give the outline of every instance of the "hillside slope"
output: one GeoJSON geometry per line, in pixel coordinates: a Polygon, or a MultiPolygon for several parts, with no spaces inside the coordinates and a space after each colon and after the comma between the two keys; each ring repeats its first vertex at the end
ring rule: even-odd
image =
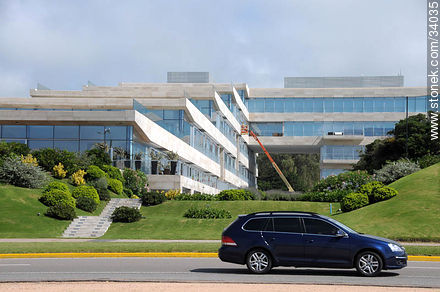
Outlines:
{"type": "Polygon", "coordinates": [[[340,221],[358,231],[399,240],[409,240],[414,239],[427,241],[430,240],[440,241],[440,163],[439,163],[405,177],[389,185],[399,191],[399,195],[387,201],[381,202],[347,213],[336,215],[333,218],[340,221]]]}

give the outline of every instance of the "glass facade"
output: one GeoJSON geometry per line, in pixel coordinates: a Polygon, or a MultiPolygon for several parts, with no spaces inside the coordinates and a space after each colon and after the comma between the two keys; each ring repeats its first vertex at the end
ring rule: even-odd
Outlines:
{"type": "Polygon", "coordinates": [[[321,169],[320,174],[321,178],[326,178],[326,177],[334,175],[334,176],[347,171],[346,169],[321,169]]]}
{"type": "Polygon", "coordinates": [[[381,121],[367,122],[362,122],[280,122],[258,123],[251,123],[251,127],[257,135],[264,136],[319,136],[328,135],[329,132],[341,132],[345,135],[383,136],[386,136],[389,131],[393,130],[395,125],[398,122],[385,122],[381,121]]]}
{"type": "Polygon", "coordinates": [[[236,160],[233,156],[228,153],[224,152],[224,161],[225,169],[231,172],[231,173],[236,174],[236,171],[235,166],[236,160]]]}
{"type": "Polygon", "coordinates": [[[14,141],[27,144],[31,149],[52,148],[57,148],[61,150],[66,150],[74,152],[89,150],[97,143],[106,143],[112,147],[120,147],[130,153],[132,138],[132,126],[78,126],[29,125],[1,125],[0,138],[2,140],[10,142],[14,141]]]}
{"type": "MultiPolygon", "coordinates": [[[[406,112],[406,97],[387,97],[383,98],[373,97],[332,98],[288,98],[254,98],[248,100],[248,108],[249,112],[261,113],[265,112],[284,113],[290,113],[313,112],[324,113],[355,112],[359,113],[364,112],[406,112]]],[[[427,96],[408,97],[408,108],[409,112],[427,112],[427,96]]]]}
{"type": "Polygon", "coordinates": [[[320,152],[320,159],[323,160],[357,160],[361,157],[358,156],[363,152],[365,147],[360,145],[325,145],[321,147],[320,152]]]}

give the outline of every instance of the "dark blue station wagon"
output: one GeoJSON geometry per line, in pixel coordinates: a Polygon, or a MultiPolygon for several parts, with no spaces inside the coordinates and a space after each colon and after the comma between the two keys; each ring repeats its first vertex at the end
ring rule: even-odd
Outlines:
{"type": "Polygon", "coordinates": [[[262,212],[239,216],[231,225],[226,228],[222,234],[222,246],[219,250],[218,256],[222,261],[246,265],[251,272],[260,274],[269,272],[272,267],[283,266],[333,268],[356,268],[359,273],[364,276],[376,276],[384,269],[399,269],[407,266],[407,255],[403,247],[397,242],[384,238],[358,233],[350,228],[335,220],[315,213],[303,212],[262,212]]]}

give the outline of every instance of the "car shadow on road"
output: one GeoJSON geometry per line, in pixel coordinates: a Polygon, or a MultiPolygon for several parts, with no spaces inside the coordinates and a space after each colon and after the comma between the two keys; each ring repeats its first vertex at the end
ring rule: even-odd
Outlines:
{"type": "MultiPolygon", "coordinates": [[[[270,271],[267,275],[299,275],[322,276],[336,276],[359,277],[363,277],[354,270],[332,270],[310,269],[292,269],[280,268],[282,269],[275,268],[270,271]]],[[[243,274],[256,275],[243,268],[199,268],[191,270],[191,272],[198,273],[228,274],[243,274]]],[[[398,273],[390,272],[383,272],[375,277],[391,277],[398,276],[398,273]]]]}

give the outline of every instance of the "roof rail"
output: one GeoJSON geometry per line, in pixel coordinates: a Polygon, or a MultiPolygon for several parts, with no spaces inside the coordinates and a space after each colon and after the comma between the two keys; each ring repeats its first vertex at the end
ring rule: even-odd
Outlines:
{"type": "Polygon", "coordinates": [[[261,212],[257,212],[249,214],[247,215],[266,215],[283,214],[295,214],[312,215],[320,215],[317,213],[313,212],[295,211],[263,211],[261,212]]]}

